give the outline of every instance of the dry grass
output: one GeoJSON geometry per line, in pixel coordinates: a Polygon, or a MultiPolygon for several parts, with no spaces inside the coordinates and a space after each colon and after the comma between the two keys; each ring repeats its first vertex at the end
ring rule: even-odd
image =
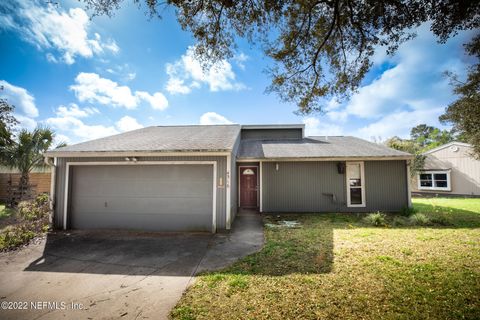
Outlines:
{"type": "MultiPolygon", "coordinates": [[[[288,219],[301,221],[301,228],[266,227],[266,246],[259,252],[247,257],[224,270],[200,276],[195,284],[187,292],[172,312],[173,319],[477,319],[480,312],[480,199],[468,199],[468,204],[456,199],[440,200],[441,204],[428,203],[429,199],[415,201],[416,208],[434,221],[442,222],[428,227],[414,227],[410,226],[390,227],[395,217],[387,216],[387,227],[376,228],[365,225],[361,215],[331,214],[282,216],[282,220],[288,219]]],[[[266,222],[275,224],[277,217],[267,216],[266,222]]]]}

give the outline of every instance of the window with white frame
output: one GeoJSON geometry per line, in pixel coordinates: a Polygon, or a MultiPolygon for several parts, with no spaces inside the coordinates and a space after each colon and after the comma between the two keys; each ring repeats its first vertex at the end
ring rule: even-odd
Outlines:
{"type": "Polygon", "coordinates": [[[418,190],[438,190],[449,191],[451,190],[450,175],[450,171],[426,171],[418,173],[417,179],[418,177],[418,190]]]}
{"type": "Polygon", "coordinates": [[[365,193],[364,162],[347,162],[346,167],[346,174],[347,196],[347,207],[365,207],[366,203],[365,198],[365,193]]]}

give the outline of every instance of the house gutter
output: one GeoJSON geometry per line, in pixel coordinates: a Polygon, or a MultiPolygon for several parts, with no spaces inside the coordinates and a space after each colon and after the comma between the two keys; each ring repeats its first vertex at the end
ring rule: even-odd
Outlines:
{"type": "Polygon", "coordinates": [[[152,157],[175,156],[226,156],[230,154],[231,150],[210,151],[198,150],[190,150],[188,151],[158,151],[154,152],[136,151],[51,151],[44,154],[46,157],[61,158],[69,158],[92,157],[152,157]]]}
{"type": "Polygon", "coordinates": [[[414,155],[406,155],[404,156],[388,156],[366,157],[291,157],[269,158],[241,158],[237,159],[237,162],[257,162],[261,161],[266,162],[277,162],[308,161],[371,161],[394,160],[412,160],[414,155]]]}

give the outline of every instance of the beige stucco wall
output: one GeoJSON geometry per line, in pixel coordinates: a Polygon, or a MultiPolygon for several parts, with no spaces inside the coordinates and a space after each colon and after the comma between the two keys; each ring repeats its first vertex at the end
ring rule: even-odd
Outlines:
{"type": "Polygon", "coordinates": [[[480,161],[475,159],[471,156],[472,148],[463,145],[455,144],[454,146],[459,149],[455,153],[451,147],[447,147],[433,152],[427,155],[425,166],[425,169],[451,169],[450,177],[451,181],[451,191],[436,191],[418,190],[418,186],[417,177],[414,177],[411,182],[412,192],[417,191],[435,193],[444,193],[464,195],[480,195],[480,161]]]}

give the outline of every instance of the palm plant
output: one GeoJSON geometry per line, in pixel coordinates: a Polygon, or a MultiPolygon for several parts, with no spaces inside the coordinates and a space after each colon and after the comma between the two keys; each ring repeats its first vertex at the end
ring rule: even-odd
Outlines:
{"type": "Polygon", "coordinates": [[[3,164],[11,168],[19,169],[21,176],[19,186],[22,198],[29,190],[29,174],[33,168],[44,165],[43,158],[43,153],[49,149],[52,145],[55,134],[52,130],[46,127],[38,127],[31,132],[25,129],[20,130],[15,140],[8,144],[0,150],[0,158],[3,164]]]}

